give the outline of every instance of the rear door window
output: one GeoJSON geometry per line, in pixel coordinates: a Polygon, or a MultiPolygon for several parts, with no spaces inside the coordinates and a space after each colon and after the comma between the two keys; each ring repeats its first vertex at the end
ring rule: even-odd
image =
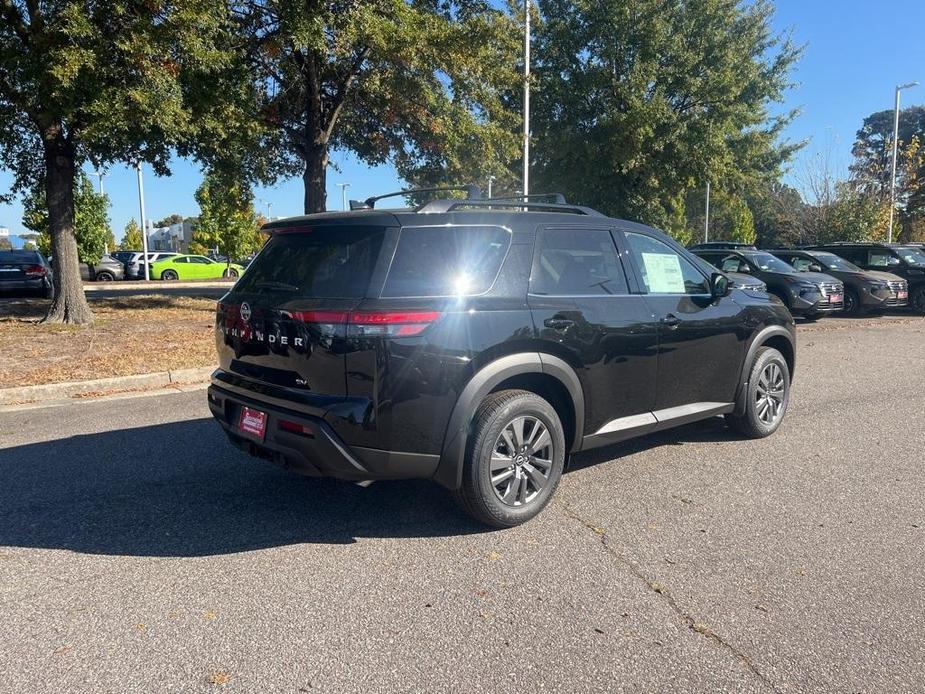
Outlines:
{"type": "Polygon", "coordinates": [[[236,290],[249,293],[280,293],[309,298],[361,298],[366,296],[383,241],[385,231],[383,227],[348,227],[339,226],[312,229],[302,232],[275,234],[251,264],[236,285],[236,290]]]}
{"type": "Polygon", "coordinates": [[[584,296],[626,294],[628,290],[624,272],[609,229],[568,229],[543,229],[538,236],[536,257],[530,283],[530,293],[537,295],[560,296],[584,296]]]}
{"type": "Polygon", "coordinates": [[[406,227],[401,230],[398,242],[382,292],[382,297],[424,297],[478,295],[487,292],[494,283],[511,243],[511,232],[501,227],[487,226],[449,226],[423,227],[406,227]]]}

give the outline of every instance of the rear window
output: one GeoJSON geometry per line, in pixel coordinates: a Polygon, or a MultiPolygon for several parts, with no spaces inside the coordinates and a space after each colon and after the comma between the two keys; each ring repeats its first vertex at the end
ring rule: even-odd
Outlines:
{"type": "Polygon", "coordinates": [[[29,262],[32,263],[41,263],[41,257],[36,251],[0,251],[0,262],[17,263],[29,262]]]}
{"type": "Polygon", "coordinates": [[[399,240],[382,293],[382,297],[417,297],[475,295],[487,292],[492,286],[511,243],[511,233],[504,228],[487,226],[407,227],[401,230],[399,240]]]}
{"type": "Polygon", "coordinates": [[[329,227],[301,233],[279,234],[272,238],[237,283],[236,290],[251,293],[279,292],[296,294],[302,297],[323,298],[360,298],[366,295],[383,240],[384,232],[383,227],[329,227]]]}

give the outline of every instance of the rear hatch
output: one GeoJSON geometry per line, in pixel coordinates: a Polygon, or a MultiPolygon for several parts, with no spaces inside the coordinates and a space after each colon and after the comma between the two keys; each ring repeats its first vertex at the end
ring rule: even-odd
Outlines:
{"type": "Polygon", "coordinates": [[[222,368],[247,379],[288,389],[327,396],[347,396],[345,362],[348,317],[370,291],[370,285],[386,271],[389,258],[379,259],[386,233],[384,226],[350,226],[336,225],[276,233],[217,309],[217,344],[222,368]]]}
{"type": "Polygon", "coordinates": [[[7,281],[14,281],[19,282],[29,279],[36,279],[46,274],[46,270],[36,252],[32,251],[0,251],[0,283],[7,281]]]}

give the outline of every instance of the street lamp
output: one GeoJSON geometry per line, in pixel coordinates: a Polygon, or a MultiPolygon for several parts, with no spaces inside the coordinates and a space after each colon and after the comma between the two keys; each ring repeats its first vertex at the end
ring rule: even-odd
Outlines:
{"type": "Polygon", "coordinates": [[[704,242],[709,242],[710,209],[711,181],[707,180],[706,185],[705,215],[705,223],[704,242]]]}
{"type": "Polygon", "coordinates": [[[336,185],[341,188],[342,196],[342,210],[346,212],[348,208],[347,199],[347,189],[352,185],[349,183],[337,183],[336,185]]]}
{"type": "Polygon", "coordinates": [[[892,149],[892,166],[890,186],[890,210],[888,236],[888,242],[892,242],[895,205],[895,191],[898,149],[898,138],[900,95],[901,91],[918,85],[918,82],[914,81],[908,83],[896,86],[895,91],[894,126],[892,149]]]}
{"type": "Polygon", "coordinates": [[[145,274],[145,282],[150,279],[148,256],[148,244],[143,185],[141,162],[136,163],[141,224],[143,251],[143,258],[145,274]]]}
{"type": "Polygon", "coordinates": [[[91,173],[90,175],[98,177],[99,181],[99,194],[102,195],[104,194],[103,178],[107,175],[101,170],[91,173]]]}

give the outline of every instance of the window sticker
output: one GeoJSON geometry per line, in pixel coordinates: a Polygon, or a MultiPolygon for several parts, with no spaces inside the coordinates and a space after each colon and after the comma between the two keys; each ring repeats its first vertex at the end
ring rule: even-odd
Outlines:
{"type": "Polygon", "coordinates": [[[685,293],[685,285],[679,257],[674,254],[644,253],[642,259],[645,267],[646,281],[650,293],[681,294],[685,293]]]}

